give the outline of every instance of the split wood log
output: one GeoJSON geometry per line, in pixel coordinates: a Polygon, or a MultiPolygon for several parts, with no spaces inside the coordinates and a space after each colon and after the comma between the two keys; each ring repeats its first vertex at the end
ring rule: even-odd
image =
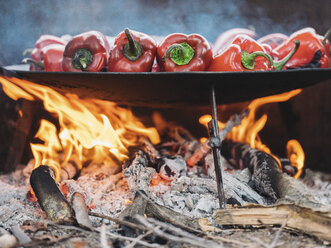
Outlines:
{"type": "Polygon", "coordinates": [[[41,165],[32,171],[30,179],[30,183],[33,190],[35,194],[42,209],[50,220],[61,223],[64,222],[73,222],[74,216],[73,211],[71,207],[60,190],[54,178],[54,171],[49,167],[45,165],[41,165]]]}
{"type": "Polygon", "coordinates": [[[71,204],[72,202],[72,207],[74,211],[76,220],[78,224],[84,228],[88,228],[90,231],[92,228],[92,223],[88,215],[88,210],[85,201],[85,196],[78,192],[76,192],[72,195],[71,204]]]}
{"type": "Polygon", "coordinates": [[[311,235],[323,240],[331,241],[331,211],[327,211],[323,212],[319,211],[315,211],[312,209],[303,207],[293,204],[282,204],[270,206],[264,206],[251,204],[246,206],[238,208],[219,209],[216,213],[215,218],[215,224],[222,225],[238,225],[242,226],[249,225],[259,226],[266,225],[282,225],[285,221],[287,229],[288,228],[299,230],[309,235],[311,235]]]}

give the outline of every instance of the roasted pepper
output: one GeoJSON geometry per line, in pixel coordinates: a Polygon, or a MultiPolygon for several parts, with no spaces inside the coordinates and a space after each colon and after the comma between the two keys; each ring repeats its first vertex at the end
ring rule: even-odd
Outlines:
{"type": "Polygon", "coordinates": [[[237,35],[246,35],[252,38],[253,38],[257,35],[256,34],[253,30],[242,28],[235,28],[228,30],[220,34],[215,41],[212,49],[214,54],[215,55],[220,52],[228,46],[233,40],[237,35]]]}
{"type": "Polygon", "coordinates": [[[21,62],[26,63],[30,63],[30,65],[34,65],[38,70],[51,71],[55,72],[62,71],[62,63],[65,46],[60,44],[51,44],[41,49],[40,54],[41,59],[42,60],[38,61],[31,59],[25,59],[21,62]]]}
{"type": "Polygon", "coordinates": [[[328,57],[324,46],[313,28],[305,28],[292,34],[288,39],[273,50],[273,57],[278,59],[282,59],[294,48],[293,41],[298,39],[300,42],[300,46],[298,50],[286,64],[283,69],[298,68],[328,68],[328,57]]]}
{"type": "Polygon", "coordinates": [[[271,33],[273,34],[269,34],[258,39],[257,42],[261,44],[267,44],[273,49],[274,49],[282,43],[288,39],[288,36],[284,34],[280,33],[271,33]]]}
{"type": "Polygon", "coordinates": [[[238,35],[233,41],[230,46],[219,54],[215,56],[211,64],[208,69],[210,71],[237,71],[260,70],[280,70],[283,66],[296,51],[299,46],[299,42],[295,40],[295,47],[284,59],[280,61],[274,62],[271,56],[267,54],[263,46],[248,36],[244,35],[238,35]]]}
{"type": "Polygon", "coordinates": [[[160,66],[161,71],[173,72],[178,71],[205,71],[208,67],[212,59],[213,55],[209,42],[202,36],[198,34],[193,34],[187,35],[179,33],[173,33],[175,34],[168,35],[158,47],[157,50],[157,60],[160,66]]]}
{"type": "Polygon", "coordinates": [[[63,71],[72,72],[78,72],[82,71],[97,72],[101,71],[106,65],[110,48],[107,40],[105,36],[101,33],[97,31],[90,31],[78,35],[72,38],[65,47],[63,60],[62,65],[63,71]]]}
{"type": "Polygon", "coordinates": [[[145,34],[135,31],[130,30],[126,28],[126,29],[117,36],[115,40],[113,48],[111,50],[108,62],[108,67],[107,71],[114,72],[147,72],[151,71],[155,56],[156,52],[156,44],[154,40],[149,36],[145,34]]]}
{"type": "MultiPolygon", "coordinates": [[[[64,46],[66,43],[66,41],[59,37],[52,35],[41,35],[37,41],[36,41],[34,49],[31,52],[30,58],[35,61],[37,62],[41,62],[42,61],[41,54],[41,50],[45,47],[52,44],[59,44],[64,46]]],[[[42,68],[34,63],[31,63],[30,66],[30,70],[33,71],[40,71],[43,69],[42,68]]]]}

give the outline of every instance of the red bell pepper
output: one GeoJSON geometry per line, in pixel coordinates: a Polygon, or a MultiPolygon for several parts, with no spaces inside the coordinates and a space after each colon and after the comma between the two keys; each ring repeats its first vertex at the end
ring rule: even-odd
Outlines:
{"type": "Polygon", "coordinates": [[[120,33],[116,38],[108,60],[108,67],[107,71],[114,72],[146,72],[151,71],[155,56],[156,52],[156,42],[149,36],[145,34],[135,31],[130,31],[126,27],[125,31],[120,33]]]}
{"type": "Polygon", "coordinates": [[[56,72],[63,71],[62,68],[62,63],[65,46],[61,44],[51,44],[41,49],[40,55],[41,59],[42,60],[38,61],[31,59],[25,59],[21,62],[26,63],[30,63],[30,65],[33,65],[39,69],[37,70],[51,71],[56,72]]]}
{"type": "Polygon", "coordinates": [[[284,34],[280,33],[271,33],[273,34],[269,34],[258,39],[257,42],[261,44],[267,44],[273,49],[274,49],[282,43],[288,39],[288,36],[284,34]]]}
{"type": "Polygon", "coordinates": [[[229,45],[230,45],[234,38],[238,35],[246,35],[252,38],[253,38],[257,35],[256,34],[253,30],[242,28],[234,28],[224,32],[219,35],[214,43],[212,50],[215,55],[220,52],[224,49],[229,45]]]}
{"type": "Polygon", "coordinates": [[[208,67],[212,59],[213,55],[209,42],[202,36],[198,34],[193,34],[187,35],[179,33],[175,33],[167,36],[163,41],[157,48],[157,60],[162,71],[172,72],[179,71],[205,71],[208,67]]]}
{"type": "Polygon", "coordinates": [[[97,31],[90,31],[78,35],[72,38],[68,43],[65,48],[64,52],[62,65],[63,71],[72,72],[78,72],[82,71],[97,72],[101,71],[106,65],[110,48],[108,41],[105,36],[101,33],[97,31]]]}
{"type": "Polygon", "coordinates": [[[283,69],[298,68],[328,68],[328,57],[324,46],[313,28],[305,28],[294,33],[284,42],[273,50],[273,57],[279,59],[283,59],[293,48],[293,40],[300,40],[300,46],[298,50],[286,64],[283,69]]]}
{"type": "MultiPolygon", "coordinates": [[[[52,44],[56,44],[65,45],[66,43],[66,41],[59,37],[52,35],[41,35],[37,41],[36,41],[34,49],[31,52],[31,56],[30,54],[31,59],[37,62],[41,62],[41,50],[45,47],[52,44]]],[[[34,63],[31,63],[30,66],[30,70],[33,71],[40,71],[43,69],[34,63]]]]}
{"type": "Polygon", "coordinates": [[[244,35],[238,35],[227,49],[223,50],[222,52],[215,56],[208,69],[210,71],[237,71],[260,70],[280,70],[283,66],[296,51],[299,46],[299,42],[295,41],[296,46],[284,59],[280,61],[274,62],[271,56],[267,54],[263,46],[248,36],[244,35]]]}

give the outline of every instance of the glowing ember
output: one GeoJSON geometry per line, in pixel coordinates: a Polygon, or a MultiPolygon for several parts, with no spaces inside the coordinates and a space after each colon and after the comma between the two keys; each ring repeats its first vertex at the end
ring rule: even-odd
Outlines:
{"type": "Polygon", "coordinates": [[[77,95],[69,94],[63,95],[55,91],[48,87],[39,85],[28,81],[15,78],[6,78],[0,77],[0,81],[6,94],[10,97],[15,100],[22,98],[29,100],[39,99],[43,101],[46,110],[57,115],[60,127],[58,130],[55,125],[46,120],[42,120],[38,131],[36,137],[43,142],[40,144],[31,144],[31,148],[35,159],[35,168],[44,163],[51,166],[55,172],[57,180],[59,181],[61,165],[69,161],[74,156],[79,158],[80,164],[77,165],[81,168],[84,162],[91,161],[95,163],[104,163],[112,165],[127,158],[128,151],[127,147],[137,145],[139,136],[146,136],[155,144],[160,142],[160,138],[155,128],[147,128],[139,121],[135,118],[130,110],[118,106],[112,102],[94,99],[80,99],[77,95]]]}
{"type": "MultiPolygon", "coordinates": [[[[231,132],[227,135],[227,139],[231,139],[235,142],[239,142],[249,144],[253,148],[261,150],[273,156],[278,162],[280,166],[282,166],[278,158],[272,154],[269,148],[264,144],[263,144],[258,135],[265,125],[267,120],[267,115],[265,114],[257,120],[255,118],[257,109],[263,105],[268,103],[277,102],[283,102],[288,100],[294,96],[299,94],[303,90],[299,89],[277,95],[270,96],[253,100],[248,106],[249,112],[248,116],[243,119],[242,123],[238,126],[233,128],[231,132]]],[[[295,175],[295,179],[299,177],[302,171],[304,164],[304,153],[302,148],[298,141],[294,140],[290,140],[287,145],[288,156],[293,166],[297,167],[298,171],[299,172],[295,175]]],[[[199,122],[207,127],[208,123],[211,119],[211,115],[205,115],[200,117],[199,122]]],[[[222,129],[226,124],[219,122],[220,129],[222,129]]],[[[205,141],[205,138],[201,138],[201,142],[205,141]]]]}

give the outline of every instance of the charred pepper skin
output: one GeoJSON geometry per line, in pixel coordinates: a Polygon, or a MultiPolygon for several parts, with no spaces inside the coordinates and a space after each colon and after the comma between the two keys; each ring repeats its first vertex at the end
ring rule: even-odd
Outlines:
{"type": "Polygon", "coordinates": [[[243,28],[235,28],[228,30],[220,34],[215,41],[212,48],[214,55],[218,54],[219,53],[229,45],[231,44],[231,43],[237,35],[246,35],[252,38],[255,38],[257,34],[252,30],[243,28]]]}
{"type": "MultiPolygon", "coordinates": [[[[66,41],[59,37],[52,35],[41,35],[35,44],[35,48],[32,51],[30,56],[32,60],[34,60],[38,62],[41,62],[42,61],[41,54],[42,49],[47,46],[53,44],[57,44],[65,46],[66,42],[66,41]]],[[[35,64],[31,63],[30,66],[30,70],[33,71],[40,71],[43,69],[41,68],[35,64]]]]}
{"type": "Polygon", "coordinates": [[[167,36],[163,41],[157,48],[157,61],[160,67],[161,71],[171,72],[186,71],[206,71],[212,59],[213,55],[211,47],[207,39],[202,36],[198,34],[193,34],[187,35],[179,33],[175,33],[167,36]],[[167,50],[172,46],[177,46],[173,51],[167,50]],[[181,58],[182,54],[186,56],[185,58],[181,58]],[[189,56],[185,55],[189,54],[189,56]],[[182,62],[178,62],[182,60],[182,62]]]}
{"type": "Polygon", "coordinates": [[[73,37],[68,43],[65,48],[64,52],[62,65],[63,71],[68,72],[80,72],[82,71],[97,72],[101,71],[106,65],[110,48],[107,38],[101,33],[97,31],[90,31],[78,35],[73,37]]]}
{"type": "Polygon", "coordinates": [[[273,50],[273,57],[279,59],[283,58],[294,48],[293,41],[295,39],[300,41],[300,46],[298,50],[288,62],[283,69],[300,68],[328,68],[328,57],[324,46],[313,28],[304,28],[294,33],[284,42],[273,50]]]}
{"type": "Polygon", "coordinates": [[[266,44],[270,46],[272,48],[270,49],[274,49],[278,46],[284,42],[288,39],[288,36],[284,34],[280,33],[273,33],[264,36],[258,39],[257,42],[261,44],[266,44]]]}
{"type": "Polygon", "coordinates": [[[115,38],[114,45],[110,52],[108,63],[107,71],[112,72],[151,72],[156,53],[156,43],[149,35],[139,32],[127,29],[122,32],[115,38]]]}

